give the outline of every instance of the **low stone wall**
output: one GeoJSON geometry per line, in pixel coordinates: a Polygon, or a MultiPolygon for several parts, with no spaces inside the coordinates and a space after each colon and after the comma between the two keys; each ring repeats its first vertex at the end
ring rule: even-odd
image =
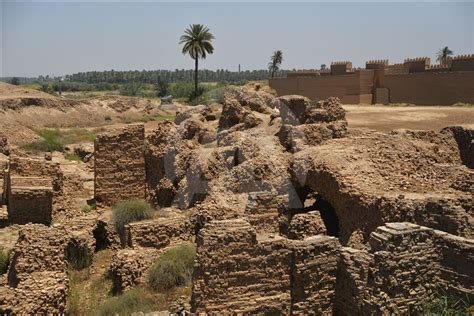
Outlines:
{"type": "Polygon", "coordinates": [[[440,288],[446,289],[452,294],[463,298],[467,294],[473,295],[474,281],[474,272],[471,267],[474,263],[474,241],[429,228],[409,223],[388,223],[372,233],[370,239],[370,249],[366,251],[349,248],[342,248],[339,264],[336,291],[336,310],[343,314],[357,315],[378,314],[409,314],[419,312],[424,302],[428,302],[435,298],[440,288]]]}
{"type": "Polygon", "coordinates": [[[23,186],[13,185],[14,182],[12,178],[12,184],[10,188],[8,197],[9,205],[8,204],[9,221],[16,224],[39,223],[48,225],[52,222],[53,199],[53,191],[51,186],[23,186]]]}
{"type": "Polygon", "coordinates": [[[255,229],[243,219],[231,220],[213,221],[205,226],[200,232],[197,238],[198,254],[193,277],[192,312],[220,313],[283,314],[313,310],[319,313],[328,313],[332,311],[339,244],[336,238],[325,236],[312,237],[302,241],[293,241],[278,236],[258,241],[255,229]]]}
{"type": "Polygon", "coordinates": [[[273,233],[278,233],[279,231],[280,210],[288,198],[284,196],[280,196],[275,193],[267,191],[263,191],[261,192],[250,192],[245,210],[245,214],[250,224],[258,231],[273,233]]]}
{"type": "Polygon", "coordinates": [[[64,255],[64,250],[67,238],[64,230],[53,228],[38,224],[31,224],[22,226],[19,232],[19,238],[12,252],[7,277],[7,285],[0,287],[0,313],[10,312],[15,314],[34,313],[65,313],[68,289],[67,264],[64,255]]]}
{"type": "Polygon", "coordinates": [[[126,226],[127,243],[129,247],[147,247],[159,249],[167,247],[174,244],[192,240],[194,235],[194,227],[189,219],[184,216],[180,216],[176,217],[167,217],[150,220],[131,223],[126,226]]]}
{"type": "Polygon", "coordinates": [[[94,173],[95,197],[98,202],[109,206],[119,201],[135,198],[145,198],[145,190],[144,125],[130,125],[122,129],[108,133],[102,134],[97,137],[94,144],[94,173]]]}
{"type": "Polygon", "coordinates": [[[139,248],[137,249],[121,249],[114,254],[109,270],[111,278],[113,281],[114,290],[118,292],[122,292],[140,284],[144,284],[146,280],[146,273],[155,260],[157,259],[162,251],[152,248],[139,248]]]}
{"type": "Polygon", "coordinates": [[[377,228],[370,236],[370,247],[366,250],[341,247],[336,238],[322,235],[308,237],[303,240],[291,240],[278,236],[257,235],[255,229],[243,219],[211,221],[200,232],[197,238],[197,258],[193,276],[192,311],[197,313],[304,314],[309,311],[319,315],[339,314],[346,315],[379,315],[419,313],[423,304],[436,298],[438,289],[446,288],[455,296],[473,295],[474,273],[471,267],[474,263],[474,241],[411,223],[388,223],[377,228]]]}
{"type": "Polygon", "coordinates": [[[326,235],[326,228],[319,211],[311,211],[307,213],[301,213],[293,215],[288,230],[288,238],[293,239],[297,239],[302,240],[308,237],[316,235],[326,235]]]}

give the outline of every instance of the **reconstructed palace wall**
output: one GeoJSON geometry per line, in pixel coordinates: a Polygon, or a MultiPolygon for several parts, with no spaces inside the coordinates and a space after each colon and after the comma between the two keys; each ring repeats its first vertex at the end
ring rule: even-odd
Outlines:
{"type": "Polygon", "coordinates": [[[454,57],[448,65],[430,65],[430,59],[425,57],[410,59],[406,59],[403,64],[388,65],[388,60],[370,61],[366,63],[366,69],[354,70],[349,67],[350,62],[342,62],[332,65],[330,74],[324,71],[317,72],[313,71],[308,72],[300,71],[289,74],[287,78],[272,78],[269,82],[270,86],[277,91],[278,96],[299,94],[314,100],[321,100],[333,96],[338,97],[343,104],[372,103],[408,103],[424,105],[449,105],[459,102],[474,103],[474,55],[454,57]]]}
{"type": "Polygon", "coordinates": [[[474,272],[471,268],[474,263],[474,241],[410,223],[388,223],[372,233],[367,251],[341,247],[336,238],[323,235],[312,236],[301,240],[292,240],[277,236],[264,237],[257,234],[254,228],[244,219],[211,221],[200,232],[197,238],[197,258],[193,278],[192,312],[223,313],[234,313],[295,314],[312,312],[319,315],[337,313],[344,315],[401,314],[417,312],[425,302],[436,297],[438,288],[443,287],[458,296],[471,293],[474,286],[474,272]]]}
{"type": "Polygon", "coordinates": [[[140,125],[130,125],[122,129],[109,133],[98,135],[94,145],[95,171],[94,169],[95,197],[98,202],[107,205],[112,205],[119,201],[134,198],[145,198],[145,186],[144,127],[141,123],[140,125]]]}

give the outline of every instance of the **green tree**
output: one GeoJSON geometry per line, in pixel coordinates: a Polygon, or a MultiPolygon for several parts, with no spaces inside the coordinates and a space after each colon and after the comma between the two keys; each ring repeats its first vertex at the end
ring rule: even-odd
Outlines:
{"type": "Polygon", "coordinates": [[[276,50],[271,57],[271,61],[269,62],[268,67],[271,74],[272,79],[273,78],[276,72],[279,70],[283,60],[283,54],[281,50],[276,50]]]}
{"type": "Polygon", "coordinates": [[[14,77],[10,80],[10,84],[15,85],[20,85],[20,80],[18,79],[20,78],[14,77]]]}
{"type": "Polygon", "coordinates": [[[320,69],[322,70],[326,70],[327,66],[326,64],[321,64],[320,69]]]}
{"type": "Polygon", "coordinates": [[[445,47],[438,50],[436,57],[437,57],[436,60],[441,64],[446,65],[453,54],[453,51],[451,50],[446,46],[445,47]]]}
{"type": "Polygon", "coordinates": [[[212,45],[212,41],[214,37],[210,32],[208,28],[203,25],[199,24],[192,24],[185,30],[185,34],[180,37],[179,44],[183,44],[182,53],[185,54],[189,54],[191,58],[195,61],[194,82],[194,86],[195,96],[198,92],[198,60],[206,58],[207,54],[212,54],[214,50],[212,45]]]}

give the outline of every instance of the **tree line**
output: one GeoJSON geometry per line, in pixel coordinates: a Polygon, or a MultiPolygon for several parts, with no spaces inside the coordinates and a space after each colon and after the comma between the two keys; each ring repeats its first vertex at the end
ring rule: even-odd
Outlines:
{"type": "MultiPolygon", "coordinates": [[[[174,82],[185,82],[194,81],[194,70],[177,69],[175,70],[153,70],[131,71],[117,71],[113,70],[107,71],[99,71],[81,72],[65,76],[63,80],[73,82],[78,82],[95,84],[99,83],[120,84],[131,82],[139,82],[143,84],[155,84],[159,82],[173,83],[174,82]]],[[[268,70],[236,71],[231,71],[222,69],[216,70],[210,70],[205,69],[197,71],[201,82],[236,82],[254,80],[265,80],[269,78],[270,74],[268,70]]],[[[279,70],[275,76],[286,76],[289,70],[279,70]]]]}

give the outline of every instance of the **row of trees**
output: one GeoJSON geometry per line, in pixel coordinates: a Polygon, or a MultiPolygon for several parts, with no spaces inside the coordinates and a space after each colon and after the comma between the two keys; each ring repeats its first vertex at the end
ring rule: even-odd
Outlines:
{"type": "MultiPolygon", "coordinates": [[[[194,80],[194,70],[177,69],[175,70],[153,70],[131,71],[100,71],[82,72],[65,76],[65,81],[74,82],[78,82],[95,84],[100,83],[121,84],[136,81],[145,84],[154,84],[161,81],[169,83],[176,82],[186,82],[194,80]]],[[[238,82],[252,80],[267,80],[270,75],[269,71],[264,69],[260,70],[244,71],[239,72],[221,69],[219,70],[199,70],[198,75],[201,82],[238,82]]],[[[280,70],[275,74],[278,76],[285,76],[289,70],[280,70]]]]}

